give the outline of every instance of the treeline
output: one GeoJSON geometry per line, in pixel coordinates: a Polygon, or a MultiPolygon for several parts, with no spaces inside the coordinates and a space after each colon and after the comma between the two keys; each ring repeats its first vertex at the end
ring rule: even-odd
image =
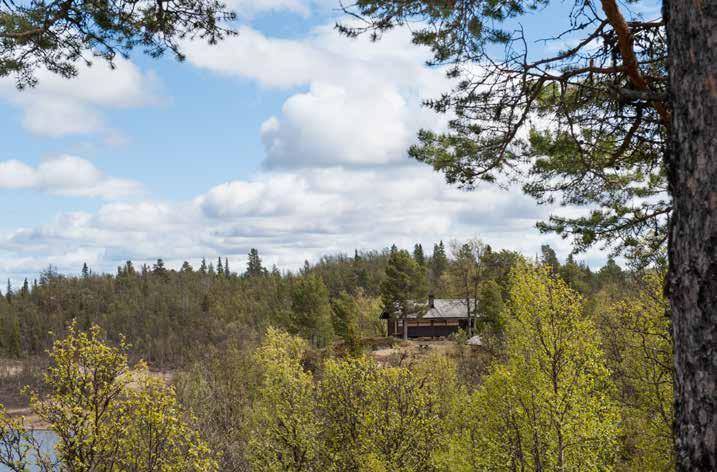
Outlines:
{"type": "MultiPolygon", "coordinates": [[[[629,273],[610,260],[597,273],[570,257],[562,264],[547,245],[533,261],[511,251],[496,251],[478,241],[438,243],[429,257],[418,244],[410,251],[392,247],[383,251],[325,257],[295,273],[264,269],[257,251],[252,251],[245,273],[233,274],[224,258],[221,264],[168,270],[162,262],[136,269],[128,262],[114,275],[93,275],[87,268],[80,277],[66,277],[47,271],[37,283],[6,292],[1,305],[3,350],[14,355],[31,355],[52,342],[47,330],[60,334],[71,325],[70,340],[99,323],[111,344],[124,345],[119,332],[132,344],[130,359],[146,358],[156,366],[180,366],[174,381],[178,405],[192,415],[181,415],[202,438],[214,463],[207,470],[245,471],[402,470],[427,471],[520,470],[669,470],[672,462],[672,349],[660,270],[629,273]],[[379,339],[385,325],[377,320],[384,306],[420,292],[478,301],[476,330],[484,342],[479,349],[454,342],[455,351],[413,357],[395,341],[379,339]],[[394,345],[394,356],[377,357],[372,349],[394,345]]],[[[136,407],[151,409],[151,393],[136,407]]],[[[67,400],[84,402],[84,394],[67,400]]]]}
{"type": "Polygon", "coordinates": [[[84,264],[80,276],[65,276],[50,268],[41,274],[37,281],[27,281],[19,288],[8,285],[0,297],[0,356],[17,358],[43,354],[52,342],[51,332],[60,337],[71,320],[77,320],[79,328],[86,329],[93,324],[101,325],[113,340],[121,333],[132,343],[132,355],[143,358],[158,367],[178,365],[210,345],[221,346],[229,339],[257,339],[269,325],[278,326],[324,344],[343,331],[341,317],[353,316],[362,336],[381,335],[379,291],[389,250],[357,252],[351,257],[345,255],[327,256],[295,273],[265,268],[257,249],[251,249],[244,272],[234,273],[227,258],[193,267],[186,261],[179,270],[168,269],[160,258],[155,264],[137,267],[130,261],[117,268],[116,274],[97,274],[84,264]]]}
{"type": "MultiPolygon", "coordinates": [[[[335,338],[382,335],[385,328],[377,319],[381,313],[386,266],[395,248],[379,251],[357,252],[352,256],[342,254],[323,257],[313,265],[308,263],[298,272],[282,272],[264,267],[257,249],[250,252],[246,269],[241,273],[231,271],[229,259],[219,258],[215,264],[204,261],[196,268],[185,262],[179,270],[169,270],[161,259],[151,266],[135,267],[131,261],[117,268],[116,274],[95,274],[85,264],[80,276],[65,276],[49,268],[31,283],[26,280],[20,288],[8,286],[0,298],[0,356],[23,357],[42,354],[50,347],[53,337],[62,335],[71,320],[75,319],[82,330],[96,323],[105,329],[114,342],[121,332],[131,344],[133,356],[145,359],[157,368],[181,365],[209,346],[224,346],[228,340],[258,340],[270,325],[304,336],[318,346],[325,346],[335,338]]],[[[427,291],[438,297],[482,299],[484,308],[498,313],[508,293],[508,273],[520,254],[510,251],[495,251],[478,241],[441,243],[434,244],[431,255],[425,254],[422,245],[416,244],[410,254],[427,291]]],[[[627,276],[612,260],[597,273],[569,258],[562,266],[548,246],[543,248],[542,261],[550,265],[574,288],[586,295],[597,293],[605,284],[621,285],[627,276]]]]}
{"type": "Polygon", "coordinates": [[[672,443],[671,348],[660,274],[648,272],[635,280],[634,291],[616,297],[613,286],[591,300],[570,287],[550,266],[518,260],[508,278],[508,295],[500,315],[503,321],[500,352],[487,358],[469,355],[482,349],[455,343],[455,352],[411,356],[403,354],[390,358],[347,352],[337,354],[315,349],[304,339],[273,328],[257,346],[235,346],[190,367],[176,379],[179,400],[196,415],[196,427],[220,457],[221,471],[434,471],[599,470],[650,471],[671,470],[673,462],[672,443]],[[461,362],[488,362],[480,376],[466,375],[461,362]]]}

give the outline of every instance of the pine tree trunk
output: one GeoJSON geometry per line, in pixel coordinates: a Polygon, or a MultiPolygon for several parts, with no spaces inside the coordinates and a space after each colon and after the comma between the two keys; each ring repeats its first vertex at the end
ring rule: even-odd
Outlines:
{"type": "Polygon", "coordinates": [[[675,349],[675,422],[677,471],[717,471],[717,160],[717,0],[697,0],[691,1],[667,0],[664,4],[669,53],[670,98],[672,103],[672,125],[669,150],[666,159],[670,188],[674,201],[669,253],[670,267],[667,290],[671,303],[675,349]]]}
{"type": "Polygon", "coordinates": [[[407,319],[409,319],[405,316],[404,315],[403,322],[403,340],[406,341],[408,340],[408,332],[407,319]]]}

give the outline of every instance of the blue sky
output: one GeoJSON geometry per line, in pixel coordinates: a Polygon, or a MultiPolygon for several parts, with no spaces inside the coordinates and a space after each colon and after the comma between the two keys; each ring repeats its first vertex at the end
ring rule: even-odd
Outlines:
{"type": "MultiPolygon", "coordinates": [[[[229,256],[237,270],[244,262],[248,248],[257,247],[267,262],[291,269],[327,253],[382,248],[394,243],[407,247],[418,241],[429,247],[439,239],[478,237],[495,246],[536,254],[541,244],[550,243],[564,258],[570,245],[552,235],[539,235],[533,225],[555,209],[539,207],[516,191],[505,192],[488,185],[468,194],[446,186],[440,175],[406,157],[405,149],[414,141],[418,128],[445,129],[446,119],[420,107],[421,99],[436,96],[451,85],[440,70],[423,67],[427,52],[410,45],[406,31],[393,31],[377,44],[340,37],[332,28],[338,13],[331,0],[235,0],[230,4],[240,12],[239,36],[214,47],[199,43],[186,44],[187,61],[153,60],[139,55],[119,62],[116,72],[99,62],[71,82],[41,72],[37,89],[17,93],[10,80],[0,81],[0,127],[4,141],[0,151],[0,194],[4,208],[0,226],[0,278],[33,277],[50,263],[65,273],[78,273],[84,260],[96,271],[112,271],[128,257],[140,263],[162,257],[175,267],[185,259],[195,264],[203,257],[229,256]]],[[[558,4],[550,10],[521,20],[534,39],[552,32],[566,5],[558,4]]],[[[595,267],[605,259],[598,250],[584,256],[595,267]]]]}

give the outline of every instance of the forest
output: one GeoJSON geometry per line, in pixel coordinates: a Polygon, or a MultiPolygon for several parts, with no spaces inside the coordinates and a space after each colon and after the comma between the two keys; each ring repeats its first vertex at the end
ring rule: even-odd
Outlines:
{"type": "Polygon", "coordinates": [[[5,141],[18,154],[62,147],[111,156],[140,136],[145,140],[134,175],[155,180],[144,196],[142,182],[106,175],[89,161],[71,157],[61,169],[38,156],[0,161],[0,186],[7,191],[43,193],[44,201],[20,196],[7,206],[40,219],[31,230],[9,210],[0,248],[17,262],[51,248],[60,262],[90,253],[155,258],[167,232],[209,245],[186,254],[236,254],[258,245],[257,234],[291,240],[291,247],[339,247],[348,252],[361,241],[421,240],[418,227],[432,226],[430,240],[479,228],[484,218],[516,217],[504,223],[515,235],[515,220],[530,219],[534,232],[569,240],[573,253],[562,261],[548,245],[535,255],[494,248],[475,240],[330,255],[292,272],[263,265],[258,249],[250,250],[246,268],[225,257],[169,268],[162,259],[136,267],[130,260],[113,270],[83,266],[78,277],[50,266],[36,279],[7,285],[0,298],[0,466],[13,472],[216,471],[679,471],[717,471],[717,66],[717,8],[715,1],[363,0],[331,3],[333,11],[314,23],[317,0],[221,1],[217,0],[5,0],[0,3],[0,91],[10,107],[23,113],[5,141]],[[166,79],[178,76],[165,55],[196,68],[168,89],[183,91],[170,97],[118,97],[112,79],[81,82],[80,74],[97,61],[121,80],[117,65],[144,65],[145,55],[163,65],[166,79]],[[409,314],[419,323],[429,296],[465,301],[467,329],[438,340],[406,340],[409,314]],[[163,104],[205,94],[234,109],[193,111],[203,100],[185,102],[185,120],[146,111],[117,121],[134,124],[130,137],[103,120],[103,110],[163,104]],[[364,211],[396,197],[405,198],[380,225],[395,227],[397,236],[355,235],[353,224],[323,224],[328,209],[349,219],[375,222],[364,211]],[[462,206],[458,194],[487,188],[517,193],[542,210],[525,217],[527,206],[475,200],[462,206]],[[209,191],[178,202],[179,190],[215,169],[209,191]],[[399,218],[408,209],[420,214],[457,211],[434,225],[399,218]],[[151,201],[150,195],[181,161],[187,173],[151,201]],[[595,271],[575,258],[589,250],[601,250],[606,263],[595,271]],[[431,168],[444,181],[446,194],[433,183],[414,185],[415,176],[431,168]],[[350,191],[359,173],[372,182],[363,193],[336,200],[337,191],[350,191]],[[409,175],[402,184],[362,206],[368,192],[409,175]],[[59,211],[59,196],[68,207],[54,218],[25,205],[40,201],[59,211]],[[403,339],[388,336],[386,318],[403,324],[403,339]],[[219,78],[252,81],[248,88],[221,88],[219,78]],[[343,246],[308,242],[317,235],[342,238],[343,246]],[[246,155],[255,158],[252,166],[212,157],[246,155]],[[254,112],[252,137],[235,121],[254,112]],[[64,81],[49,93],[35,93],[53,79],[64,81]],[[103,207],[69,198],[105,199],[103,207]],[[204,232],[194,232],[209,221],[221,222],[204,232]],[[56,138],[83,133],[74,143],[56,138]],[[252,21],[268,11],[274,21],[252,21]],[[265,226],[241,227],[259,218],[265,226]],[[438,70],[441,82],[425,78],[438,70]]]}
{"type": "MultiPolygon", "coordinates": [[[[228,258],[170,271],[162,261],[136,268],[129,261],[113,275],[93,273],[86,265],[77,278],[46,271],[37,280],[5,291],[0,307],[3,356],[21,364],[26,372],[3,386],[4,404],[27,407],[61,438],[58,450],[65,463],[81,461],[91,470],[116,470],[105,462],[132,460],[111,452],[120,440],[125,452],[151,448],[149,431],[173,446],[147,453],[157,465],[118,466],[118,470],[348,471],[515,470],[668,470],[673,467],[671,349],[666,302],[661,293],[664,274],[657,270],[624,270],[611,259],[596,272],[571,256],[561,263],[549,245],[533,258],[473,241],[436,243],[429,254],[419,243],[411,251],[393,248],[326,257],[295,272],[264,268],[259,253],[253,249],[242,273],[233,272],[228,258]],[[428,292],[440,298],[477,299],[476,326],[482,346],[465,345],[467,334],[460,332],[443,341],[405,341],[384,337],[383,307],[402,297],[424,297],[428,292]],[[75,377],[83,373],[67,366],[80,363],[92,372],[104,372],[106,385],[89,393],[68,391],[61,385],[84,385],[75,377]],[[153,429],[147,411],[175,422],[165,430],[153,429]],[[79,427],[63,410],[72,406],[88,413],[79,427]],[[103,415],[92,413],[105,396],[111,405],[103,415]],[[187,447],[203,451],[190,458],[176,451],[187,447]],[[125,439],[111,434],[121,423],[128,432],[125,439]],[[30,386],[19,396],[22,381],[30,386]]],[[[23,463],[36,456],[19,450],[32,442],[31,428],[15,415],[3,416],[4,447],[0,449],[0,464],[23,463]]]]}

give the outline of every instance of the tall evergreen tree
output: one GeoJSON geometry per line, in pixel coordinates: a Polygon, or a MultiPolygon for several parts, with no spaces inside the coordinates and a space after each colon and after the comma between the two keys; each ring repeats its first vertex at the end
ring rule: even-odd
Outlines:
{"type": "Polygon", "coordinates": [[[414,259],[421,267],[425,267],[426,264],[424,252],[421,244],[417,243],[414,247],[413,255],[414,259]]]}
{"type": "Polygon", "coordinates": [[[443,241],[441,240],[438,244],[434,244],[433,253],[430,260],[430,268],[431,290],[435,292],[440,285],[441,278],[447,269],[449,264],[448,259],[443,241]]]}
{"type": "Polygon", "coordinates": [[[205,274],[206,274],[208,269],[207,266],[206,259],[204,258],[202,258],[199,270],[200,273],[205,274]]]}
{"type": "Polygon", "coordinates": [[[386,277],[381,286],[381,295],[384,309],[393,316],[401,319],[403,327],[403,338],[408,340],[408,316],[412,314],[420,315],[425,308],[425,301],[427,297],[427,286],[425,278],[425,273],[406,250],[397,250],[391,253],[385,269],[386,277]]]}
{"type": "Polygon", "coordinates": [[[330,343],[334,335],[332,320],[332,314],[328,291],[322,280],[315,274],[308,274],[298,278],[292,292],[292,300],[291,305],[297,330],[304,338],[311,339],[315,346],[323,347],[330,343]]]}
{"type": "Polygon", "coordinates": [[[224,268],[223,266],[221,257],[218,257],[217,264],[217,273],[220,277],[224,275],[224,268]]]}
{"type": "Polygon", "coordinates": [[[248,257],[247,268],[246,275],[250,277],[259,276],[264,274],[265,270],[262,265],[262,262],[257,249],[251,247],[248,257]]]}
{"type": "Polygon", "coordinates": [[[87,263],[85,262],[82,267],[82,277],[86,279],[89,278],[90,272],[87,263]]]}
{"type": "Polygon", "coordinates": [[[544,265],[549,266],[554,273],[557,273],[560,269],[560,263],[554,250],[553,250],[548,244],[541,245],[541,253],[540,262],[544,265]]]}
{"type": "Polygon", "coordinates": [[[224,271],[227,278],[231,276],[232,274],[229,267],[228,257],[225,257],[224,271]]]}

